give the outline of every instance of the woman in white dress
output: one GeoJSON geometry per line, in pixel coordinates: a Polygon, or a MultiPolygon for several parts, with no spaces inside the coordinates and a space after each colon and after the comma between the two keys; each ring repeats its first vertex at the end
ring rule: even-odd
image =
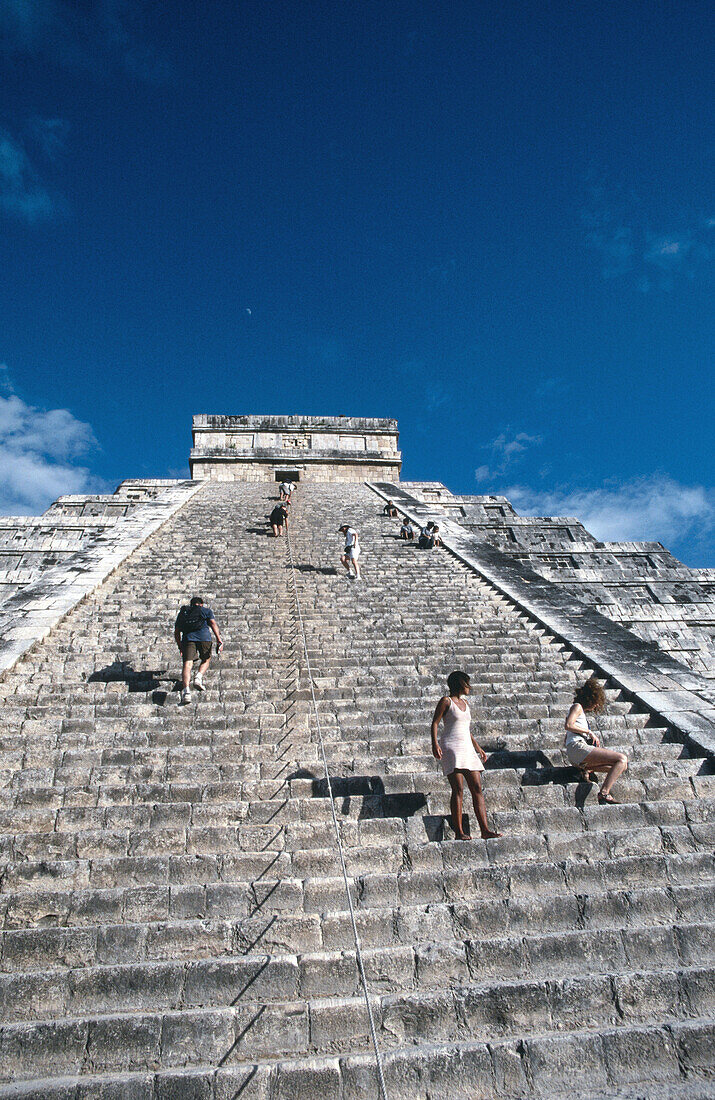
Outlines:
{"type": "Polygon", "coordinates": [[[451,789],[450,807],[453,825],[457,839],[470,840],[471,836],[464,831],[462,818],[463,798],[463,784],[465,780],[472,795],[474,810],[483,840],[502,836],[489,828],[481,784],[480,773],[487,758],[486,754],[470,733],[471,712],[465,697],[470,691],[470,678],[466,673],[454,671],[447,677],[449,695],[441,698],[435,710],[431,727],[432,748],[433,756],[442,763],[443,773],[448,779],[451,789]],[[443,722],[442,735],[438,736],[439,722],[443,722]]]}
{"type": "Polygon", "coordinates": [[[628,757],[623,753],[602,748],[598,737],[590,730],[586,716],[587,712],[596,713],[603,709],[605,702],[605,692],[597,679],[593,676],[577,691],[565,722],[566,735],[564,748],[570,763],[581,771],[585,779],[589,780],[592,772],[603,771],[607,774],[598,796],[598,802],[602,804],[613,804],[615,800],[610,793],[613,783],[627,769],[628,757]]]}

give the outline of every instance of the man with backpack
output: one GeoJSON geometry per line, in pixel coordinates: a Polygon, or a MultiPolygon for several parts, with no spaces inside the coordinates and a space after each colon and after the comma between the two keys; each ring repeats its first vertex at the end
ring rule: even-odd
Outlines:
{"type": "Polygon", "coordinates": [[[188,606],[182,606],[175,622],[174,636],[183,660],[182,675],[181,704],[187,704],[191,701],[190,676],[194,660],[200,660],[199,668],[194,678],[194,685],[197,691],[205,690],[203,676],[210,666],[212,647],[211,634],[215,636],[217,644],[217,652],[220,653],[223,647],[223,641],[212,609],[204,606],[204,601],[200,596],[193,596],[188,606]]]}
{"type": "Polygon", "coordinates": [[[273,537],[278,537],[282,535],[284,528],[288,526],[290,499],[276,505],[275,506],[268,517],[268,521],[271,525],[273,537]]]}

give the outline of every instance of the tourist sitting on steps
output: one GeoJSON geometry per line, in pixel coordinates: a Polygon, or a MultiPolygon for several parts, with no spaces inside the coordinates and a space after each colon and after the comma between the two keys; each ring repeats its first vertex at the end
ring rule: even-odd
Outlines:
{"type": "Polygon", "coordinates": [[[383,509],[383,514],[391,518],[398,518],[399,514],[397,509],[392,500],[388,500],[383,509]]]}
{"type": "Polygon", "coordinates": [[[426,526],[421,529],[418,544],[419,548],[424,549],[433,549],[436,544],[434,530],[435,526],[433,522],[428,522],[426,526]]]}
{"type": "Polygon", "coordinates": [[[471,835],[464,831],[462,818],[463,798],[463,783],[465,779],[472,796],[473,804],[482,839],[496,838],[503,834],[489,829],[480,777],[487,756],[470,732],[471,713],[465,697],[470,693],[470,678],[465,672],[453,671],[447,678],[449,695],[440,699],[435,710],[431,727],[432,753],[442,764],[443,774],[447,776],[451,789],[450,807],[453,827],[458,840],[472,840],[471,835]],[[443,726],[442,736],[438,739],[438,727],[442,720],[443,726]]]}
{"type": "Polygon", "coordinates": [[[414,532],[410,520],[406,517],[403,518],[401,529],[399,533],[399,538],[403,540],[414,540],[414,532]]]}
{"type": "Polygon", "coordinates": [[[215,617],[211,608],[205,607],[202,597],[193,596],[188,606],[182,606],[175,622],[174,635],[183,659],[181,698],[181,704],[190,703],[191,697],[189,682],[194,660],[200,660],[199,668],[194,678],[194,687],[200,691],[205,690],[203,676],[208,670],[210,664],[212,647],[211,637],[213,632],[217,642],[217,652],[221,652],[223,644],[215,617]]]}
{"type": "Polygon", "coordinates": [[[592,677],[577,690],[565,723],[566,734],[565,749],[569,763],[581,771],[585,780],[593,781],[591,773],[601,771],[607,774],[597,798],[600,804],[614,804],[615,800],[610,792],[615,781],[628,767],[628,758],[624,753],[608,750],[601,747],[599,739],[589,728],[586,713],[599,713],[606,703],[605,690],[596,678],[592,677]]]}
{"type": "Polygon", "coordinates": [[[338,530],[344,535],[345,541],[345,548],[340,560],[346,569],[348,577],[352,578],[356,580],[361,579],[361,571],[359,561],[361,551],[360,548],[359,538],[357,530],[347,524],[343,524],[338,530]]]}
{"type": "Polygon", "coordinates": [[[288,524],[288,509],[290,506],[290,500],[285,500],[274,507],[269,517],[269,522],[271,526],[273,536],[278,537],[283,534],[283,530],[288,524]]]}

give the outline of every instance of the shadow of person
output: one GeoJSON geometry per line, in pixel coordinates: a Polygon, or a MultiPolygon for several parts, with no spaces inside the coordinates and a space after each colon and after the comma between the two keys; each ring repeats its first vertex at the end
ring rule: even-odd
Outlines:
{"type": "MultiPolygon", "coordinates": [[[[586,801],[588,797],[594,790],[598,790],[598,783],[585,780],[581,777],[577,782],[574,796],[575,804],[578,809],[583,809],[586,801]]],[[[578,771],[576,768],[572,771],[578,771]]]]}
{"type": "Polygon", "coordinates": [[[87,683],[97,683],[126,682],[130,692],[139,692],[144,693],[157,690],[166,679],[174,679],[163,669],[149,670],[141,669],[137,670],[128,662],[117,660],[102,668],[96,670],[87,677],[87,683]]]}
{"type": "MultiPolygon", "coordinates": [[[[329,576],[337,575],[338,571],[336,567],[332,566],[327,567],[316,566],[309,563],[295,563],[294,568],[298,571],[304,573],[311,573],[329,576]]],[[[290,562],[284,568],[291,568],[290,562]]]]}
{"type": "MultiPolygon", "coordinates": [[[[541,750],[509,750],[503,747],[499,747],[492,751],[485,765],[485,770],[523,769],[530,772],[537,772],[541,770],[548,770],[553,771],[554,767],[549,757],[541,750]]],[[[542,782],[544,779],[539,779],[534,782],[542,782]]],[[[485,751],[489,751],[485,744],[485,751]]]]}

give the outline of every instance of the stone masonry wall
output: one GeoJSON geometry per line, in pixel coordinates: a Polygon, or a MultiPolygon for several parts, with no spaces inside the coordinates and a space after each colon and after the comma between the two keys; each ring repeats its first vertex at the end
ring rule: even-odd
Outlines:
{"type": "Polygon", "coordinates": [[[658,542],[600,542],[574,517],[520,517],[505,497],[455,495],[438,483],[401,483],[418,498],[434,508],[436,516],[448,517],[479,539],[531,567],[539,575],[551,581],[578,603],[586,604],[625,627],[642,640],[651,641],[690,668],[710,678],[715,677],[715,569],[691,569],[679,561],[658,542]]]}

